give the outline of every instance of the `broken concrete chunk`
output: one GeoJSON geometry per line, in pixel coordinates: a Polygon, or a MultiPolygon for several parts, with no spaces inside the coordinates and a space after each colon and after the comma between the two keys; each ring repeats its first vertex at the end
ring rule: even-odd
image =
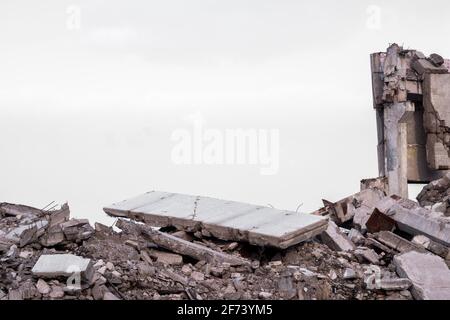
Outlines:
{"type": "Polygon", "coordinates": [[[377,189],[383,191],[386,195],[388,192],[387,178],[385,177],[377,177],[379,178],[367,179],[361,180],[360,185],[360,190],[362,191],[368,189],[377,189]]]}
{"type": "Polygon", "coordinates": [[[20,291],[20,287],[19,289],[14,289],[9,291],[9,295],[8,299],[11,300],[23,300],[23,294],[21,290],[20,291]]]}
{"type": "Polygon", "coordinates": [[[58,225],[67,221],[70,219],[70,211],[69,207],[67,203],[66,203],[61,206],[61,209],[56,210],[50,212],[50,220],[49,227],[52,227],[58,225]]]}
{"type": "Polygon", "coordinates": [[[48,220],[40,220],[30,224],[25,225],[21,225],[15,228],[5,235],[5,238],[18,244],[22,247],[36,240],[39,235],[44,231],[48,224],[48,220]]]}
{"type": "Polygon", "coordinates": [[[61,226],[57,224],[53,226],[48,228],[45,234],[40,238],[40,242],[43,246],[48,247],[54,246],[61,243],[65,240],[64,234],[61,228],[61,226]]]}
{"type": "Polygon", "coordinates": [[[379,289],[389,291],[400,291],[409,289],[411,287],[412,283],[409,279],[405,278],[396,278],[392,279],[381,279],[377,284],[377,289],[379,289]]]}
{"type": "Polygon", "coordinates": [[[360,245],[364,244],[365,240],[365,238],[359,231],[355,229],[351,229],[348,235],[348,238],[356,245],[360,245]]]}
{"type": "Polygon", "coordinates": [[[61,224],[61,227],[65,236],[68,241],[80,241],[84,240],[89,239],[94,232],[94,229],[90,225],[88,219],[73,219],[69,221],[61,224]]]}
{"type": "Polygon", "coordinates": [[[343,223],[350,220],[354,217],[356,211],[359,210],[364,212],[370,215],[378,201],[385,197],[384,192],[378,189],[369,188],[351,196],[341,200],[333,204],[331,204],[326,207],[326,211],[330,214],[334,215],[340,223],[343,223]]]}
{"type": "Polygon", "coordinates": [[[420,75],[423,75],[427,73],[437,73],[439,74],[448,73],[448,69],[442,66],[436,66],[432,63],[429,61],[425,59],[417,59],[419,60],[415,60],[412,64],[412,68],[420,75]]]}
{"type": "Polygon", "coordinates": [[[90,259],[83,258],[72,254],[57,254],[53,255],[41,255],[32,270],[32,273],[37,276],[46,278],[69,277],[75,274],[79,273],[84,280],[91,281],[94,271],[94,270],[90,259]]]}
{"type": "Polygon", "coordinates": [[[430,55],[429,59],[433,64],[434,66],[439,67],[443,65],[444,63],[445,62],[443,57],[438,54],[434,53],[430,55]]]}
{"type": "Polygon", "coordinates": [[[422,300],[450,300],[450,271],[443,259],[435,255],[424,253],[420,253],[413,251],[412,251],[395,256],[393,262],[396,267],[397,273],[402,277],[410,279],[412,283],[412,287],[411,291],[415,299],[422,300]]]}
{"type": "Polygon", "coordinates": [[[329,221],[328,227],[321,235],[322,241],[326,244],[332,249],[336,251],[351,251],[355,249],[355,245],[349,239],[349,238],[342,233],[334,222],[329,221]]]}
{"type": "Polygon", "coordinates": [[[189,256],[200,261],[203,260],[213,264],[228,263],[233,266],[250,265],[249,261],[245,259],[221,252],[212,249],[199,244],[190,242],[159,231],[143,225],[138,225],[121,219],[117,222],[116,226],[127,233],[142,234],[153,243],[165,249],[182,255],[189,256]]]}
{"type": "Polygon", "coordinates": [[[382,231],[373,235],[379,241],[388,247],[403,253],[404,252],[412,251],[412,250],[420,252],[425,252],[425,250],[419,246],[393,233],[388,231],[382,231]]]}
{"type": "Polygon", "coordinates": [[[42,216],[44,213],[43,211],[29,206],[21,205],[6,203],[0,203],[0,213],[7,215],[14,216],[23,216],[30,217],[34,218],[42,216]]]}
{"type": "Polygon", "coordinates": [[[37,282],[36,286],[39,293],[43,294],[41,295],[46,295],[50,293],[51,292],[51,288],[50,287],[43,279],[39,279],[37,282]]]}
{"type": "Polygon", "coordinates": [[[155,250],[149,250],[148,252],[150,256],[156,258],[158,263],[159,262],[168,265],[180,265],[183,263],[183,259],[181,255],[177,254],[155,250]]]}
{"type": "Polygon", "coordinates": [[[435,217],[431,211],[421,207],[417,203],[413,201],[393,196],[382,200],[378,203],[377,208],[379,211],[393,219],[396,222],[398,229],[412,235],[425,235],[435,241],[445,245],[450,246],[450,224],[448,221],[435,217]]]}
{"type": "Polygon", "coordinates": [[[365,248],[359,248],[354,251],[355,256],[361,261],[367,261],[372,264],[376,265],[379,264],[380,257],[379,256],[373,249],[365,248]]]}
{"type": "Polygon", "coordinates": [[[357,278],[357,275],[355,271],[351,268],[346,268],[343,274],[343,278],[346,280],[351,280],[357,278]]]}
{"type": "Polygon", "coordinates": [[[423,247],[433,253],[440,256],[446,260],[449,256],[450,250],[448,247],[434,241],[425,236],[421,235],[417,235],[419,236],[415,236],[412,240],[412,243],[416,244],[423,247]]]}

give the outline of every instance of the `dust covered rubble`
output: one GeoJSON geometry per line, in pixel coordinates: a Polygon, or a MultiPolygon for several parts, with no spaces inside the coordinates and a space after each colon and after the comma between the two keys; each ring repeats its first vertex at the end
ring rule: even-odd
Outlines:
{"type": "MultiPolygon", "coordinates": [[[[0,300],[58,299],[77,300],[124,300],[147,299],[159,300],[246,299],[285,299],[308,300],[350,299],[367,300],[401,300],[437,298],[447,299],[450,288],[445,282],[436,292],[433,287],[448,276],[449,254],[448,245],[428,229],[421,233],[421,225],[408,229],[403,223],[413,224],[417,221],[397,221],[396,216],[381,204],[391,203],[380,185],[371,184],[355,195],[337,202],[324,201],[325,206],[314,213],[330,217],[329,227],[323,234],[284,250],[216,239],[204,236],[201,232],[190,233],[170,227],[158,229],[121,218],[115,224],[120,230],[97,223],[92,227],[87,220],[71,219],[68,205],[63,205],[60,209],[48,211],[20,205],[0,203],[0,300]],[[418,271],[428,275],[425,284],[417,275],[418,271]],[[407,254],[415,251],[417,255],[407,254]]],[[[425,219],[442,219],[445,215],[420,207],[428,213],[425,219]]],[[[395,198],[394,204],[398,205],[399,199],[395,198]]]]}

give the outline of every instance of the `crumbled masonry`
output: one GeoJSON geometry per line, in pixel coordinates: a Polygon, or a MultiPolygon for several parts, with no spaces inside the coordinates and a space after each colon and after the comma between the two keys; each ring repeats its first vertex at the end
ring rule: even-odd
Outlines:
{"type": "Polygon", "coordinates": [[[212,198],[155,191],[105,207],[103,211],[117,219],[113,227],[97,223],[92,227],[88,220],[71,218],[69,206],[65,204],[59,209],[44,210],[22,205],[0,203],[0,300],[201,300],[205,299],[248,300],[252,299],[333,300],[353,299],[362,300],[450,300],[450,113],[446,110],[450,102],[450,61],[434,53],[427,57],[418,50],[405,50],[394,43],[386,52],[371,55],[374,98],[378,124],[379,178],[361,180],[360,191],[336,202],[323,200],[324,207],[310,214],[300,213],[212,198]],[[407,198],[407,182],[428,183],[414,202],[407,198]]]}
{"type": "MultiPolygon", "coordinates": [[[[313,214],[326,217],[316,221],[328,221],[328,227],[318,235],[313,233],[301,243],[293,244],[285,249],[249,243],[243,238],[239,241],[220,239],[197,228],[187,229],[184,224],[170,224],[158,230],[150,223],[137,223],[132,215],[117,220],[115,224],[122,232],[117,232],[110,227],[97,223],[93,229],[87,220],[71,219],[68,205],[63,205],[61,209],[49,211],[10,204],[0,204],[0,300],[40,299],[119,300],[150,299],[184,299],[188,300],[211,299],[347,299],[372,300],[449,299],[450,287],[445,281],[449,273],[450,258],[448,245],[429,237],[429,225],[438,218],[444,227],[450,225],[447,217],[442,213],[423,208],[398,197],[388,197],[379,184],[362,184],[363,191],[336,203],[326,202],[326,206],[313,214]],[[392,211],[400,206],[406,216],[420,215],[425,226],[417,225],[410,229],[401,227],[392,211]],[[358,212],[362,212],[369,226],[357,219],[358,212]]],[[[169,201],[157,208],[167,213],[178,203],[169,201]]],[[[443,227],[442,238],[448,237],[448,229],[443,227]]]]}

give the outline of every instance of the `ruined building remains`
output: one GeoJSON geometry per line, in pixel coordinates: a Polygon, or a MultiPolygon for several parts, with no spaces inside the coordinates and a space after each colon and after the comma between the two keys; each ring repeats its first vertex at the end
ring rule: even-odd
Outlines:
{"type": "Polygon", "coordinates": [[[444,176],[450,169],[450,62],[437,54],[432,54],[427,57],[421,51],[405,49],[397,44],[392,44],[386,51],[372,54],[371,58],[372,80],[374,107],[376,111],[378,138],[378,159],[380,176],[386,177],[388,182],[389,194],[395,194],[407,198],[408,194],[408,183],[428,183],[444,176]]]}

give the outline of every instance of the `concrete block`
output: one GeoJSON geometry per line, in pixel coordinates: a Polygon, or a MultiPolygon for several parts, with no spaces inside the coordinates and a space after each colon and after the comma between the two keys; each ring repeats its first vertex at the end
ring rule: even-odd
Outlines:
{"type": "Polygon", "coordinates": [[[393,262],[396,267],[396,270],[399,276],[410,279],[412,283],[412,287],[411,291],[415,299],[422,300],[450,300],[450,271],[443,259],[435,255],[424,253],[420,253],[413,251],[411,251],[394,257],[393,262]]]}
{"type": "Polygon", "coordinates": [[[36,276],[46,278],[69,277],[79,272],[82,278],[89,281],[93,277],[94,270],[90,259],[83,258],[72,254],[56,254],[52,255],[41,255],[32,269],[32,273],[36,276]]]}

